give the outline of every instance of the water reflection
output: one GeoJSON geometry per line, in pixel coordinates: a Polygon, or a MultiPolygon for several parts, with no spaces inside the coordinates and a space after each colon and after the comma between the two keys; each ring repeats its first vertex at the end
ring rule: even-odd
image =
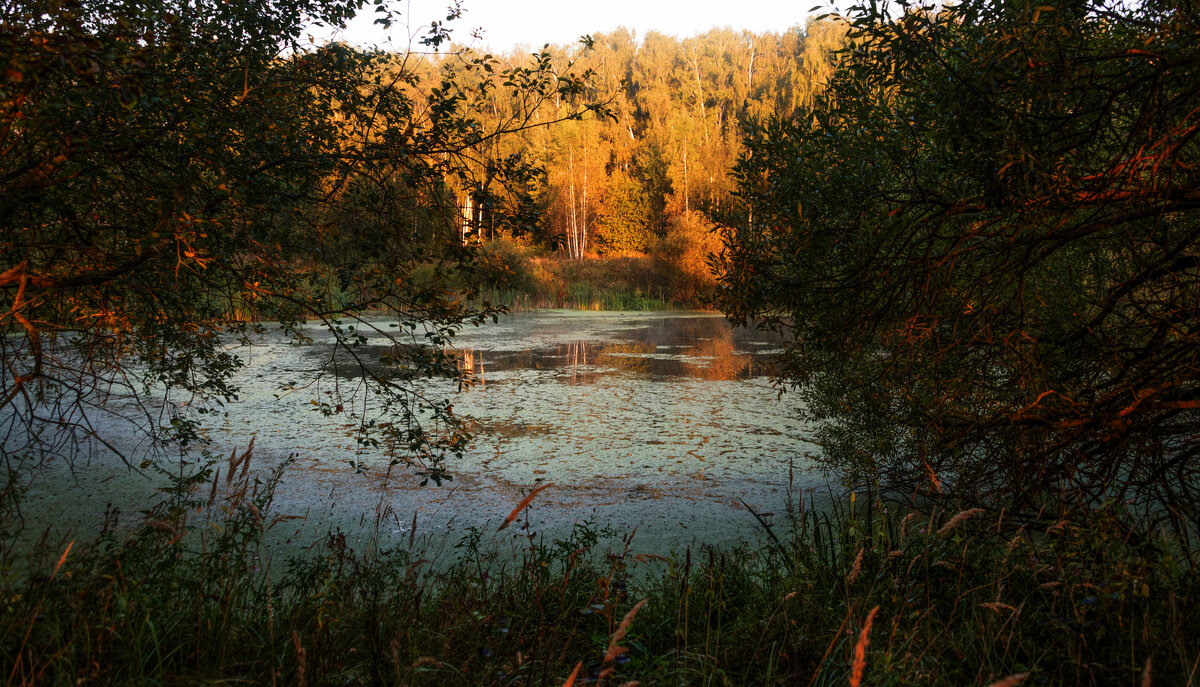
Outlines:
{"type": "Polygon", "coordinates": [[[664,318],[640,327],[622,326],[606,332],[600,338],[560,338],[574,333],[557,331],[562,322],[550,320],[540,323],[535,315],[525,320],[535,328],[540,324],[548,325],[542,335],[529,337],[530,346],[521,348],[486,348],[464,347],[456,351],[459,369],[476,376],[477,388],[486,389],[488,372],[536,370],[551,374],[561,383],[570,385],[593,384],[606,375],[619,374],[642,378],[657,377],[682,377],[715,380],[749,379],[767,374],[768,354],[778,346],[778,338],[769,333],[732,329],[721,319],[707,316],[664,318]]]}

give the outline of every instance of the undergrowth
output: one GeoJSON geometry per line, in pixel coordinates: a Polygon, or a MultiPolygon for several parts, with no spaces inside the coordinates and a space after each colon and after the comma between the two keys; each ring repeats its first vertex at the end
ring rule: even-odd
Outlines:
{"type": "Polygon", "coordinates": [[[356,551],[341,532],[331,532],[312,551],[285,561],[270,556],[266,536],[287,517],[272,512],[272,492],[281,472],[259,479],[232,459],[223,477],[215,464],[178,478],[135,527],[108,527],[94,542],[42,547],[5,563],[0,645],[0,678],[17,685],[206,684],[221,682],[291,685],[625,685],[854,685],[857,652],[862,685],[1189,685],[1200,659],[1200,625],[1191,614],[1199,600],[1196,578],[1167,541],[1129,540],[1114,509],[1099,509],[1085,521],[1008,522],[1001,513],[932,508],[927,512],[895,512],[874,498],[854,497],[822,510],[795,503],[775,525],[751,512],[765,536],[762,548],[698,548],[668,555],[639,552],[636,537],[611,538],[612,532],[583,522],[561,540],[471,528],[433,552],[414,537],[386,546],[377,535],[356,551]]]}

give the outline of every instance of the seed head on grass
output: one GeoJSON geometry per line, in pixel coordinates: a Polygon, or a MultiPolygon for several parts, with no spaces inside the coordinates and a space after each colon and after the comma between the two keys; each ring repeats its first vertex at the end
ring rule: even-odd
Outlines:
{"type": "Polygon", "coordinates": [[[881,607],[877,605],[869,612],[855,648],[855,654],[849,683],[850,687],[860,687],[865,669],[866,660],[865,653],[869,643],[869,635],[875,618],[881,607]]]}
{"type": "Polygon", "coordinates": [[[1007,545],[1005,551],[1005,557],[1013,551],[1021,541],[1021,538],[1025,530],[1025,525],[1021,525],[1007,545]]]}
{"type": "Polygon", "coordinates": [[[55,566],[49,578],[52,580],[60,569],[64,564],[76,540],[72,540],[66,547],[55,566]]]}
{"type": "Polygon", "coordinates": [[[577,663],[572,672],[564,683],[562,687],[572,687],[580,670],[582,666],[582,661],[577,663]]]}
{"type": "Polygon", "coordinates": [[[861,571],[864,549],[860,547],[857,553],[851,569],[848,574],[846,579],[847,585],[851,585],[855,580],[861,571]]]}
{"type": "Polygon", "coordinates": [[[900,526],[899,541],[903,542],[906,536],[907,528],[909,522],[917,517],[916,512],[909,512],[902,520],[900,526]]]}
{"type": "Polygon", "coordinates": [[[627,652],[627,648],[619,646],[618,642],[624,638],[633,619],[641,608],[647,603],[648,599],[643,599],[633,606],[622,619],[611,638],[604,657],[603,663],[605,667],[598,676],[601,680],[609,675],[615,670],[613,663],[618,657],[627,652]]]}
{"type": "Polygon", "coordinates": [[[1065,530],[1069,524],[1067,519],[1063,518],[1055,522],[1046,529],[1046,534],[1057,534],[1065,530]]]}
{"type": "Polygon", "coordinates": [[[1000,602],[985,602],[978,605],[988,610],[995,612],[1006,611],[1012,613],[1016,613],[1019,609],[1011,605],[1000,602]]]}
{"type": "Polygon", "coordinates": [[[518,503],[508,515],[499,527],[497,531],[503,530],[511,524],[520,514],[524,509],[528,507],[536,495],[541,491],[553,485],[548,482],[533,488],[527,496],[518,503]]]}
{"type": "Polygon", "coordinates": [[[301,687],[305,687],[306,683],[306,662],[307,652],[303,647],[299,636],[297,632],[293,630],[292,637],[295,648],[297,663],[297,684],[301,687]]]}
{"type": "Polygon", "coordinates": [[[942,536],[946,535],[960,524],[966,520],[985,512],[983,508],[972,508],[974,509],[965,510],[955,515],[945,524],[938,530],[937,535],[942,536]]]}

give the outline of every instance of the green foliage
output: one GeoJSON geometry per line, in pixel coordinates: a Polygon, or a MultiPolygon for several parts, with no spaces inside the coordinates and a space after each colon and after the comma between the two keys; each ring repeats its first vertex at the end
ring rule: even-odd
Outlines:
{"type": "Polygon", "coordinates": [[[482,246],[480,262],[474,276],[479,279],[485,287],[520,290],[531,288],[532,280],[530,260],[533,249],[519,242],[502,237],[486,243],[482,246]]]}
{"type": "Polygon", "coordinates": [[[1045,6],[980,1],[941,7],[863,3],[849,13],[849,45],[824,97],[791,118],[773,118],[752,129],[736,172],[745,213],[728,234],[720,302],[739,322],[759,318],[789,334],[778,376],[799,389],[810,417],[820,421],[825,460],[853,482],[876,478],[899,494],[937,490],[1026,513],[1088,507],[1108,500],[1137,503],[1137,510],[1192,528],[1200,523],[1196,434],[1200,424],[1200,336],[1195,328],[1200,260],[1200,148],[1195,117],[1200,103],[1200,16],[1192,5],[1163,2],[1120,4],[1098,0],[1045,6]]]}
{"type": "Polygon", "coordinates": [[[646,221],[648,229],[657,237],[665,235],[670,219],[667,210],[667,202],[674,192],[669,174],[669,166],[659,146],[652,144],[639,151],[635,157],[632,173],[646,195],[646,221]]]}
{"type": "Polygon", "coordinates": [[[648,226],[650,215],[650,205],[641,186],[636,180],[625,177],[615,177],[611,182],[606,201],[597,220],[596,239],[601,253],[639,252],[647,250],[654,237],[648,226]]]}

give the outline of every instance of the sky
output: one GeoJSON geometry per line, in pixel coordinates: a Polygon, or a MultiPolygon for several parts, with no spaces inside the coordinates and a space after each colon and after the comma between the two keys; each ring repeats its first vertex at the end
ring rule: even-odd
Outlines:
{"type": "MultiPolygon", "coordinates": [[[[560,44],[576,42],[581,35],[601,33],[622,26],[633,29],[639,38],[652,30],[684,37],[693,35],[714,27],[728,26],[736,30],[781,32],[794,25],[802,24],[816,5],[829,5],[827,0],[463,0],[464,16],[451,24],[454,40],[496,52],[504,52],[517,47],[540,48],[544,43],[560,44]],[[471,39],[471,33],[482,27],[481,40],[471,39]]],[[[423,35],[433,20],[444,20],[449,0],[391,0],[410,26],[396,25],[388,32],[374,25],[370,1],[362,14],[343,31],[337,34],[313,32],[319,38],[341,40],[359,45],[401,48],[407,47],[410,34],[423,35]]]]}

